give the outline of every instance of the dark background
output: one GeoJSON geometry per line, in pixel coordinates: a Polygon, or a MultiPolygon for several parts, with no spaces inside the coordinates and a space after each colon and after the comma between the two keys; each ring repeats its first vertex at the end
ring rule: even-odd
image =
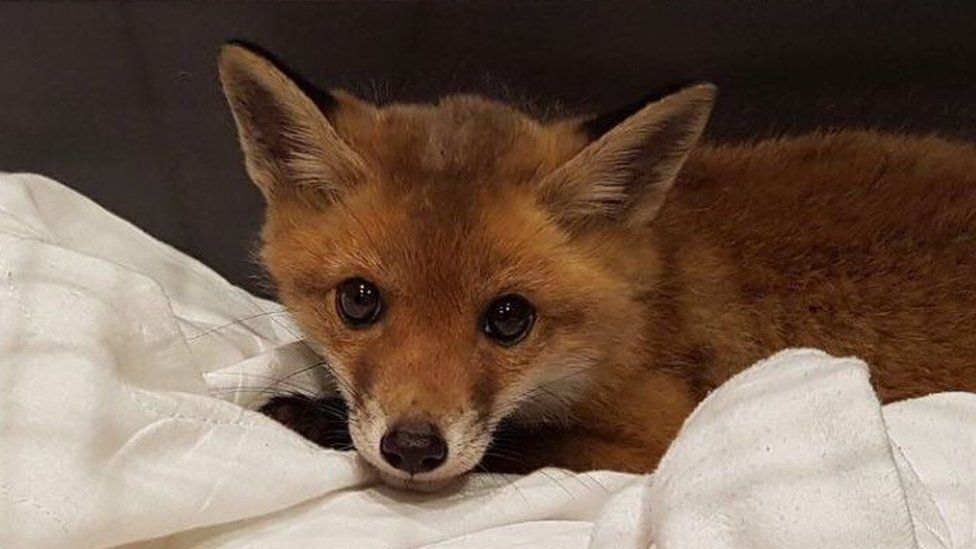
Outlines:
{"type": "Polygon", "coordinates": [[[558,104],[565,110],[605,111],[681,81],[705,79],[718,83],[722,93],[707,135],[718,140],[752,138],[829,126],[872,126],[976,138],[976,1],[790,1],[661,0],[645,2],[252,2],[0,3],[0,170],[41,172],[74,187],[159,238],[200,259],[235,282],[257,291],[257,267],[249,261],[261,212],[260,194],[246,181],[230,118],[216,84],[215,55],[221,42],[238,38],[264,47],[318,86],[344,85],[373,99],[423,99],[454,91],[473,91],[535,105],[558,104]]]}

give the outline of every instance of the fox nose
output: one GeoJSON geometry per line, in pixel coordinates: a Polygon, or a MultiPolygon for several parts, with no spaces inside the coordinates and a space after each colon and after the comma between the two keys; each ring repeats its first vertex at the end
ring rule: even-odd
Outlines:
{"type": "Polygon", "coordinates": [[[428,422],[417,422],[397,425],[392,428],[381,438],[380,448],[383,458],[392,466],[411,475],[431,471],[443,464],[446,460],[447,454],[447,444],[435,426],[428,422]]]}

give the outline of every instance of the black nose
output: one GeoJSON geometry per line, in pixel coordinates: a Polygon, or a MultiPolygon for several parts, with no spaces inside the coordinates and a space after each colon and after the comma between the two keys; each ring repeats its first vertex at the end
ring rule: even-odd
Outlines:
{"type": "Polygon", "coordinates": [[[395,426],[383,436],[380,446],[382,456],[392,466],[410,474],[414,474],[432,471],[444,463],[447,456],[447,445],[437,429],[433,424],[426,422],[406,423],[395,426]]]}

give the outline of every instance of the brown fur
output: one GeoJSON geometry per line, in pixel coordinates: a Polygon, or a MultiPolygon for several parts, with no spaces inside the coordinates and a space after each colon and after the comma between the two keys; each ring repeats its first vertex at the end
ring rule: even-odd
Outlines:
{"type": "Polygon", "coordinates": [[[539,371],[549,375],[528,390],[524,423],[550,425],[548,434],[521,442],[518,470],[551,464],[576,469],[651,470],[690,411],[707,392],[753,362],[787,346],[807,346],[866,359],[881,399],[891,401],[943,390],[976,390],[976,147],[947,140],[849,131],[731,146],[698,145],[674,179],[707,114],[710,93],[705,87],[645,109],[593,145],[576,119],[544,124],[502,104],[467,96],[448,98],[435,105],[396,105],[379,108],[339,92],[325,118],[258,57],[235,48],[224,51],[221,66],[225,88],[238,121],[250,173],[269,200],[262,256],[287,306],[307,333],[331,358],[355,419],[367,413],[362,398],[378,399],[387,417],[453,418],[474,410],[480,419],[472,428],[489,429],[500,396],[539,371]],[[539,311],[537,324],[525,342],[508,349],[486,340],[477,323],[488,301],[508,291],[525,295],[539,311]],[[348,330],[334,313],[333,287],[351,276],[365,276],[383,290],[387,310],[382,322],[367,330],[348,330]],[[261,93],[284,98],[271,111],[261,93]]]}

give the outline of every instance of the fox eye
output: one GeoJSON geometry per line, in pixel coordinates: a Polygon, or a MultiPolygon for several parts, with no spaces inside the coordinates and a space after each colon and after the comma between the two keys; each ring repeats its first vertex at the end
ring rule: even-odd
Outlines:
{"type": "Polygon", "coordinates": [[[379,290],[374,284],[360,277],[344,280],[336,289],[336,305],[338,313],[346,325],[352,328],[364,328],[376,322],[380,315],[382,308],[382,302],[379,290]]]}
{"type": "Polygon", "coordinates": [[[516,344],[526,336],[531,328],[535,318],[535,309],[526,299],[519,295],[509,294],[500,297],[491,302],[484,314],[483,329],[484,333],[500,344],[508,346],[516,344]]]}

